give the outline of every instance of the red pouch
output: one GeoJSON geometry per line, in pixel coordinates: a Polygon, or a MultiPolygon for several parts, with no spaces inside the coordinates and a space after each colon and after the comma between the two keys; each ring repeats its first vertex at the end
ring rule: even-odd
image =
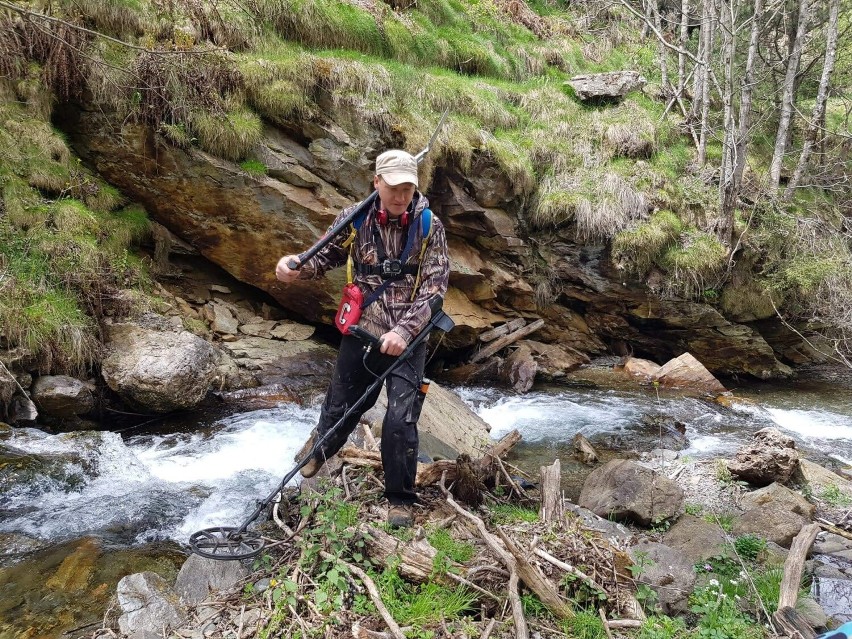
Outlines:
{"type": "Polygon", "coordinates": [[[361,315],[363,300],[363,294],[358,286],[353,283],[349,283],[344,286],[342,293],[342,298],[337,312],[335,316],[335,325],[342,334],[349,335],[349,327],[358,323],[361,315]]]}

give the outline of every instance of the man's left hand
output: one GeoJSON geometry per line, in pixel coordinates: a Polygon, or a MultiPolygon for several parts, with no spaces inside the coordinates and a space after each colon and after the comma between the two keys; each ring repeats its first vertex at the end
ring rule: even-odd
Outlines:
{"type": "Polygon", "coordinates": [[[388,331],[380,337],[381,343],[380,352],[387,355],[396,356],[400,355],[405,350],[407,343],[399,334],[393,331],[388,331]]]}

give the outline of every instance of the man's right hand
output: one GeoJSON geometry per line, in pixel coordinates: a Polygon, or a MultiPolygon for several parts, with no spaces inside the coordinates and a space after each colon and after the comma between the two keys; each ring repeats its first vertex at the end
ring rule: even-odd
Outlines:
{"type": "Polygon", "coordinates": [[[276,273],[276,277],[280,282],[290,283],[299,278],[299,269],[290,269],[287,263],[292,261],[298,264],[299,263],[299,259],[297,255],[289,255],[281,258],[277,264],[275,272],[276,273]]]}

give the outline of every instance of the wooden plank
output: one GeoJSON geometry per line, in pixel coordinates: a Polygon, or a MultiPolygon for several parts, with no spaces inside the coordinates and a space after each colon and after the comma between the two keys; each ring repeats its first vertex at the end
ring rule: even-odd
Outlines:
{"type": "Polygon", "coordinates": [[[488,342],[521,328],[526,324],[526,320],[523,318],[516,318],[502,325],[488,331],[481,333],[478,338],[480,342],[488,342]]]}
{"type": "Polygon", "coordinates": [[[513,333],[502,337],[496,340],[473,355],[470,360],[471,363],[476,363],[485,359],[495,354],[507,346],[532,333],[544,326],[544,319],[539,319],[534,322],[521,328],[513,333]]]}

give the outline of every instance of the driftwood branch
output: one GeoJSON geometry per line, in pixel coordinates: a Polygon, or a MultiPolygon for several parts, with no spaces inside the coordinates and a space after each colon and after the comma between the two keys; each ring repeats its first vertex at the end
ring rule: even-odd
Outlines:
{"type": "Polygon", "coordinates": [[[521,328],[526,324],[526,320],[523,318],[516,318],[500,326],[480,334],[478,338],[481,342],[488,342],[521,328]]]}
{"type": "Polygon", "coordinates": [[[471,363],[476,363],[485,359],[495,354],[507,346],[534,332],[544,326],[544,319],[538,319],[530,324],[526,325],[512,333],[496,340],[473,355],[470,360],[471,363]]]}
{"type": "Polygon", "coordinates": [[[820,528],[818,524],[805,525],[794,539],[784,565],[784,576],[781,584],[778,609],[773,615],[773,621],[790,636],[802,639],[813,639],[816,635],[808,624],[795,609],[805,560],[808,552],[820,528]]]}
{"type": "Polygon", "coordinates": [[[462,516],[473,523],[482,538],[492,551],[509,570],[511,575],[516,572],[521,580],[531,589],[556,617],[563,619],[569,619],[575,616],[570,606],[561,598],[553,585],[531,564],[524,557],[514,544],[501,532],[502,540],[489,531],[482,519],[466,510],[457,503],[449,492],[445,490],[445,497],[448,504],[462,516]]]}
{"type": "Polygon", "coordinates": [[[819,530],[819,524],[809,524],[804,526],[794,539],[784,565],[784,574],[781,586],[778,608],[782,608],[786,606],[795,607],[799,591],[804,564],[807,554],[819,530]]]}

